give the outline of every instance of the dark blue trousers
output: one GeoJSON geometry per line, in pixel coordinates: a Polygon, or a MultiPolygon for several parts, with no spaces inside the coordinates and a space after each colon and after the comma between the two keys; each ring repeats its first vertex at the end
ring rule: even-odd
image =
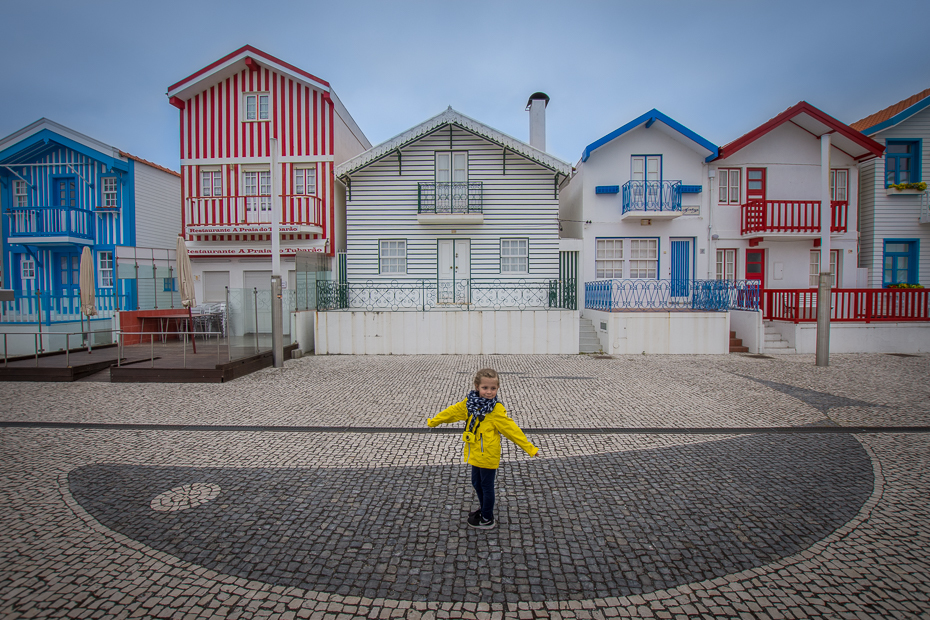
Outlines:
{"type": "Polygon", "coordinates": [[[489,520],[493,519],[493,512],[495,500],[495,486],[496,469],[489,469],[472,466],[472,483],[477,495],[482,516],[485,520],[489,520]]]}

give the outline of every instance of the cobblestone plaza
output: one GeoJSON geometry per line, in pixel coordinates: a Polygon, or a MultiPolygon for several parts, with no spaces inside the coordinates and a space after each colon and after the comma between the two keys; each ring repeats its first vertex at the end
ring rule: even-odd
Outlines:
{"type": "Polygon", "coordinates": [[[358,618],[913,618],[930,617],[930,419],[929,356],[832,355],[830,367],[816,368],[812,356],[310,356],[224,384],[5,383],[0,404],[0,617],[358,618]],[[456,428],[426,429],[425,419],[465,396],[474,371],[487,365],[500,370],[507,411],[542,451],[532,460],[507,441],[498,481],[497,528],[470,530],[464,517],[476,507],[456,428]]]}

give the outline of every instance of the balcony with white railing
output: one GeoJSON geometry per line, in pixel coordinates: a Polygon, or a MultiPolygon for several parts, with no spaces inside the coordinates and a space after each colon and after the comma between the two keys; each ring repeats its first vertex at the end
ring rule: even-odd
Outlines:
{"type": "Polygon", "coordinates": [[[318,234],[322,233],[323,209],[323,201],[316,196],[302,195],[283,195],[276,206],[271,195],[257,195],[251,196],[232,195],[228,196],[192,197],[187,199],[186,230],[187,235],[216,234],[245,234],[266,233],[270,231],[274,211],[282,213],[279,223],[281,233],[301,233],[318,234]]]}
{"type": "Polygon", "coordinates": [[[646,217],[652,219],[670,219],[682,215],[682,182],[678,180],[649,181],[645,180],[632,180],[625,183],[622,187],[622,219],[629,217],[646,217]]]}
{"type": "Polygon", "coordinates": [[[32,206],[30,207],[9,207],[4,210],[9,242],[14,243],[21,243],[33,245],[55,245],[73,243],[85,245],[93,243],[95,227],[95,211],[73,207],[49,206],[32,206]]]}
{"type": "MultiPolygon", "coordinates": [[[[813,238],[821,235],[821,201],[785,200],[754,200],[741,205],[741,236],[773,235],[797,238],[813,238]]],[[[848,201],[831,201],[830,230],[831,234],[841,234],[848,231],[848,201]]]]}

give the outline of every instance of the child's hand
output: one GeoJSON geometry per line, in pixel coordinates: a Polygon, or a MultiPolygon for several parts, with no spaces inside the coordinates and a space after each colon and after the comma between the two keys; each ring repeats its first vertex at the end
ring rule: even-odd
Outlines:
{"type": "Polygon", "coordinates": [[[536,456],[538,456],[540,450],[537,447],[537,452],[530,456],[532,456],[532,458],[536,458],[536,456]]]}

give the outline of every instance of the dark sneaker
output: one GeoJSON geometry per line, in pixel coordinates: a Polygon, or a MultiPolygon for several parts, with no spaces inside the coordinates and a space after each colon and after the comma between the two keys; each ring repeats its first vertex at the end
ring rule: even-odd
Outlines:
{"type": "Polygon", "coordinates": [[[477,527],[481,520],[482,520],[481,516],[481,512],[482,511],[479,510],[469,513],[467,520],[468,525],[472,527],[477,527]]]}
{"type": "Polygon", "coordinates": [[[495,519],[486,520],[479,515],[478,519],[477,519],[475,524],[472,524],[469,520],[469,525],[478,529],[489,529],[495,527],[495,519]]]}

